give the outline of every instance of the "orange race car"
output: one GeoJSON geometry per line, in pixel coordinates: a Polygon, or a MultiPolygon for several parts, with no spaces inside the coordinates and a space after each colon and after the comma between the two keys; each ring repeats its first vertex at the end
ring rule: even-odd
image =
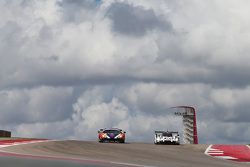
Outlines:
{"type": "Polygon", "coordinates": [[[125,143],[125,134],[126,132],[120,129],[116,128],[112,128],[110,129],[100,129],[98,132],[99,143],[100,142],[114,142],[125,143]]]}

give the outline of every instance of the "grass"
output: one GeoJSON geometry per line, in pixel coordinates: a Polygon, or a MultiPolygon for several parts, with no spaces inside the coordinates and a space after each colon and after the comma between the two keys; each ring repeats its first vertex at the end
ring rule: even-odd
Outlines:
{"type": "Polygon", "coordinates": [[[13,138],[1,137],[0,136],[0,140],[10,140],[15,138],[13,138]]]}

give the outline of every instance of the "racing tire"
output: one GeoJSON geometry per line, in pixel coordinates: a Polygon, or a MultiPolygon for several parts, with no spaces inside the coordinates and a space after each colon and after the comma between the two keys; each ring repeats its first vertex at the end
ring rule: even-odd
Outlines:
{"type": "Polygon", "coordinates": [[[119,143],[125,143],[125,140],[120,140],[119,143]]]}

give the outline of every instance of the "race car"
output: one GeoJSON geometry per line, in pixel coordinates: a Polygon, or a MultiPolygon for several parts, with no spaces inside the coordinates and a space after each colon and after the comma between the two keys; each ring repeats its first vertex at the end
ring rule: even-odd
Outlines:
{"type": "Polygon", "coordinates": [[[180,143],[180,137],[178,133],[179,132],[163,131],[155,131],[155,138],[154,143],[157,144],[172,144],[179,145],[180,143]]]}
{"type": "Polygon", "coordinates": [[[99,143],[100,142],[114,142],[125,143],[125,134],[126,132],[121,129],[116,128],[112,128],[110,129],[100,129],[98,132],[99,143]]]}

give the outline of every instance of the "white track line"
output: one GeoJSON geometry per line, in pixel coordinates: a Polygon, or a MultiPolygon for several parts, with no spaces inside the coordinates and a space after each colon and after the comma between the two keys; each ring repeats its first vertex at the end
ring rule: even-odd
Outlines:
{"type": "Polygon", "coordinates": [[[225,153],[207,153],[210,155],[223,155],[225,153]]]}
{"type": "Polygon", "coordinates": [[[222,159],[229,159],[234,160],[239,159],[234,157],[228,156],[214,156],[214,157],[222,159]]]}
{"type": "Polygon", "coordinates": [[[220,149],[218,149],[210,148],[210,151],[216,151],[220,149]]]}
{"type": "Polygon", "coordinates": [[[208,145],[210,146],[206,149],[205,154],[209,156],[208,151],[211,149],[212,145],[208,145]]]}
{"type": "Polygon", "coordinates": [[[211,157],[216,158],[227,160],[236,160],[239,159],[234,157],[228,156],[222,156],[224,153],[224,151],[218,149],[210,148],[214,145],[211,145],[206,149],[205,154],[211,157]],[[217,155],[219,156],[216,156],[217,155]]]}

